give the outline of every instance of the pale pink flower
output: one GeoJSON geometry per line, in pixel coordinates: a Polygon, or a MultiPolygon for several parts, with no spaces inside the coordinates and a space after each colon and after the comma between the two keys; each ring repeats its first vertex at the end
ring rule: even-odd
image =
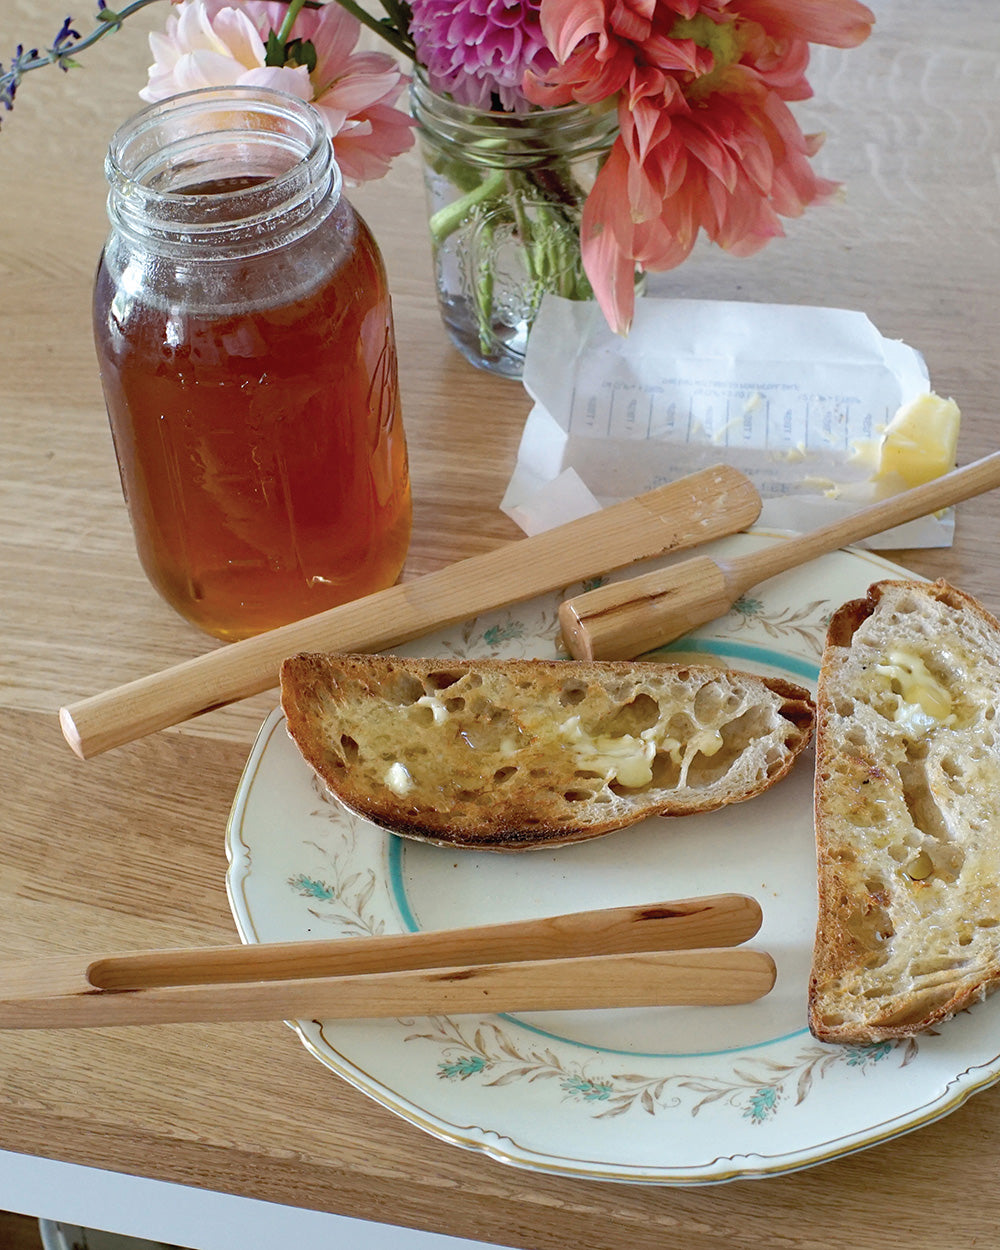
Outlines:
{"type": "Polygon", "coordinates": [[[413,145],[412,119],[393,106],[407,81],[392,56],[384,53],[354,51],[360,32],[360,23],[337,3],[299,12],[291,36],[313,43],[318,61],[311,75],[305,65],[265,66],[265,44],[270,31],[279,31],[288,10],[285,5],[259,0],[244,0],[237,6],[229,0],[181,0],[167,21],[166,34],[150,34],[150,46],[155,59],[141,97],[152,102],[199,86],[250,85],[280,89],[316,105],[332,138],[338,164],[347,182],[358,183],[385,175],[393,158],[413,145]]]}
{"type": "Polygon", "coordinates": [[[219,3],[211,7],[203,0],[183,0],[168,17],[164,34],[150,33],[149,41],[154,63],[149,70],[147,86],[138,93],[146,101],[155,102],[189,90],[228,85],[249,85],[269,87],[287,92],[307,101],[313,97],[306,67],[266,67],[265,49],[257,28],[245,11],[219,3]]]}
{"type": "Polygon", "coordinates": [[[625,333],[633,315],[635,268],[655,271],[673,268],[688,256],[700,232],[734,255],[749,256],[783,231],[780,218],[798,215],[809,205],[829,197],[836,185],[816,176],[809,163],[822,138],[803,134],[786,103],[812,94],[805,76],[810,41],[848,48],[866,39],[875,16],[857,0],[582,0],[541,0],[542,27],[560,65],[543,79],[528,75],[525,92],[539,104],[595,103],[617,93],[620,133],[584,207],[581,235],[584,266],[611,327],[625,333]]]}

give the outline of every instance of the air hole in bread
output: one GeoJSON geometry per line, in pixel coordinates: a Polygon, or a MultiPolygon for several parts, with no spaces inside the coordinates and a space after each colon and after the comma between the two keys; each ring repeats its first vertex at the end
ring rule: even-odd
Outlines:
{"type": "Polygon", "coordinates": [[[669,790],[676,789],[680,780],[680,766],[668,753],[658,752],[654,757],[651,763],[652,778],[649,787],[661,790],[669,790]]]}
{"type": "Polygon", "coordinates": [[[933,789],[928,780],[925,764],[918,759],[912,759],[899,765],[899,772],[903,799],[915,828],[927,837],[944,842],[949,841],[951,837],[947,824],[934,796],[933,789]]]}
{"type": "Polygon", "coordinates": [[[340,745],[343,756],[347,763],[355,763],[358,759],[360,753],[358,743],[354,738],[347,734],[340,735],[340,745]]]}
{"type": "Polygon", "coordinates": [[[560,692],[559,699],[560,704],[571,707],[577,705],[585,699],[587,692],[586,686],[577,682],[569,682],[564,684],[560,692]]]}
{"type": "Polygon", "coordinates": [[[769,776],[782,764],[782,756],[781,752],[776,746],[772,746],[768,751],[765,760],[766,765],[765,772],[765,776],[769,776]]]}
{"type": "MultiPolygon", "coordinates": [[[[721,740],[721,745],[715,740],[704,750],[699,750],[691,757],[688,767],[686,780],[690,787],[699,789],[711,786],[728,773],[737,759],[745,752],[748,744],[761,734],[760,718],[752,712],[746,712],[730,721],[720,726],[717,732],[721,740]]],[[[770,764],[763,772],[767,776],[772,770],[770,764]]],[[[682,743],[688,739],[681,737],[682,743]]]]}
{"type": "Polygon", "coordinates": [[[886,908],[873,904],[870,900],[864,903],[855,903],[844,911],[844,927],[854,940],[871,956],[870,962],[873,967],[888,958],[888,952],[883,948],[895,932],[886,908]]]}
{"type": "Polygon", "coordinates": [[[950,883],[956,881],[960,875],[965,862],[965,852],[959,844],[950,841],[946,847],[938,849],[935,854],[935,867],[937,876],[945,883],[950,883]]]}
{"type": "Polygon", "coordinates": [[[448,712],[454,714],[464,709],[466,705],[464,698],[457,696],[449,698],[445,702],[445,707],[448,712]]]}
{"type": "Polygon", "coordinates": [[[814,717],[812,709],[802,705],[791,702],[784,707],[781,714],[784,719],[804,732],[811,729],[814,717]]]}
{"type": "Polygon", "coordinates": [[[621,737],[627,735],[638,737],[642,731],[656,725],[661,715],[659,703],[646,693],[639,693],[627,703],[618,709],[612,717],[598,726],[596,733],[613,737],[621,737]]]}
{"type": "Polygon", "coordinates": [[[1000,919],[993,917],[983,917],[978,919],[974,922],[978,928],[984,929],[988,929],[996,927],[1000,924],[1000,919]]]}
{"type": "Polygon", "coordinates": [[[580,789],[578,790],[569,790],[564,792],[563,796],[566,801],[571,803],[582,802],[589,802],[593,797],[593,791],[580,789]]]}
{"type": "Polygon", "coordinates": [[[731,710],[726,696],[718,683],[710,682],[702,686],[696,693],[693,708],[693,715],[700,723],[714,722],[724,710],[731,710]]]}
{"type": "Polygon", "coordinates": [[[391,673],[386,679],[383,687],[387,701],[402,706],[406,706],[416,703],[425,693],[422,682],[412,674],[403,671],[391,673]]]}
{"type": "Polygon", "coordinates": [[[877,940],[881,942],[886,942],[894,936],[895,930],[888,913],[880,909],[875,917],[874,934],[877,940]]]}
{"type": "Polygon", "coordinates": [[[730,750],[723,750],[711,756],[698,752],[689,761],[686,780],[688,787],[694,790],[709,788],[727,774],[738,752],[730,750]]]}
{"type": "Polygon", "coordinates": [[[415,725],[420,728],[425,728],[434,724],[434,713],[432,708],[427,705],[411,705],[410,712],[410,716],[415,725]]]}
{"type": "Polygon", "coordinates": [[[496,770],[493,775],[493,779],[496,783],[501,784],[508,781],[516,774],[518,770],[516,766],[505,766],[496,770]]]}
{"type": "Polygon", "coordinates": [[[443,670],[439,670],[428,673],[425,680],[431,692],[439,692],[445,690],[454,685],[462,679],[463,674],[443,670]]]}
{"type": "Polygon", "coordinates": [[[696,730],[697,726],[692,717],[686,712],[674,713],[667,724],[664,737],[682,743],[688,741],[696,730]]]}

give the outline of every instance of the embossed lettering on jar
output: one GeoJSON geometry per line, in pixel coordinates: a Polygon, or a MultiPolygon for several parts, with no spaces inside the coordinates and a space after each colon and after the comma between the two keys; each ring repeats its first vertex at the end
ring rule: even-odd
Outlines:
{"type": "Polygon", "coordinates": [[[410,537],[411,503],[390,300],[381,255],[366,225],[345,199],[329,140],[315,110],[298,100],[261,89],[227,88],[180,95],[142,112],[114,136],[107,161],[112,230],[98,268],[94,301],[95,339],[112,434],[139,555],[149,580],[170,604],[197,626],[223,639],[248,636],[391,585],[403,565],[410,537]]]}

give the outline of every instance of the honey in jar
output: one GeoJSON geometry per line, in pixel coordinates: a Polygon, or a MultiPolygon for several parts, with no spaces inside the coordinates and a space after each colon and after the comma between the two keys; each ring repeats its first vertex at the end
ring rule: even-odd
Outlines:
{"type": "Polygon", "coordinates": [[[329,140],[316,112],[298,100],[254,87],[197,91],[154,105],[117,132],[107,160],[112,231],[98,267],[94,300],[95,341],[117,459],[140,560],[152,584],[180,614],[216,637],[236,640],[391,585],[403,565],[410,536],[410,490],[399,397],[391,306],[383,263],[373,237],[343,195],[329,140]]]}

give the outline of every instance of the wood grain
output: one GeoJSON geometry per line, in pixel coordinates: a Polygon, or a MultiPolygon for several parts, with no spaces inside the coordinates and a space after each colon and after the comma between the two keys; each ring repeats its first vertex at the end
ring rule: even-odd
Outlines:
{"type": "MultiPolygon", "coordinates": [[[[162,28],[165,6],[152,5],[67,74],[43,70],[22,82],[13,112],[0,114],[0,438],[3,449],[0,500],[0,947],[6,957],[232,943],[222,832],[245,757],[273,696],[259,695],[83,763],[70,754],[55,720],[58,707],[203,654],[216,646],[163,606],[139,568],[119,487],[90,339],[89,288],[105,229],[102,159],[111,130],[135,108],[149,58],[143,31],[162,28]]],[[[428,1137],[323,1070],[281,1023],[171,1026],[8,1035],[0,1052],[0,1147],[531,1250],[749,1250],[761,1245],[817,1250],[849,1240],[855,1249],[978,1250],[997,1244],[1000,1204],[995,1185],[1000,1089],[986,1091],[944,1120],[855,1156],[780,1179],[691,1190],[608,1184],[519,1171],[428,1137]]],[[[852,52],[818,48],[810,66],[815,96],[794,106],[806,129],[827,135],[815,166],[844,187],[831,203],[785,223],[786,236],[746,261],[701,246],[679,270],[650,280],[652,294],[863,308],[880,330],[922,350],[936,391],[955,398],[963,411],[960,464],[996,450],[1000,362],[1000,228],[996,110],[1000,9],[977,0],[954,0],[946,9],[931,0],[872,0],[879,21],[871,41],[852,52]]],[[[436,315],[416,158],[408,157],[384,180],[353,195],[385,252],[396,316],[404,410],[415,496],[415,535],[404,575],[406,581],[521,536],[499,508],[531,402],[521,387],[472,370],[447,343],[436,315]]],[[[961,504],[953,548],[892,554],[898,562],[930,577],[943,576],[1000,612],[1000,554],[995,497],[961,504]]],[[[49,42],[67,14],[60,0],[5,0],[0,13],[0,54],[49,42]]]]}

